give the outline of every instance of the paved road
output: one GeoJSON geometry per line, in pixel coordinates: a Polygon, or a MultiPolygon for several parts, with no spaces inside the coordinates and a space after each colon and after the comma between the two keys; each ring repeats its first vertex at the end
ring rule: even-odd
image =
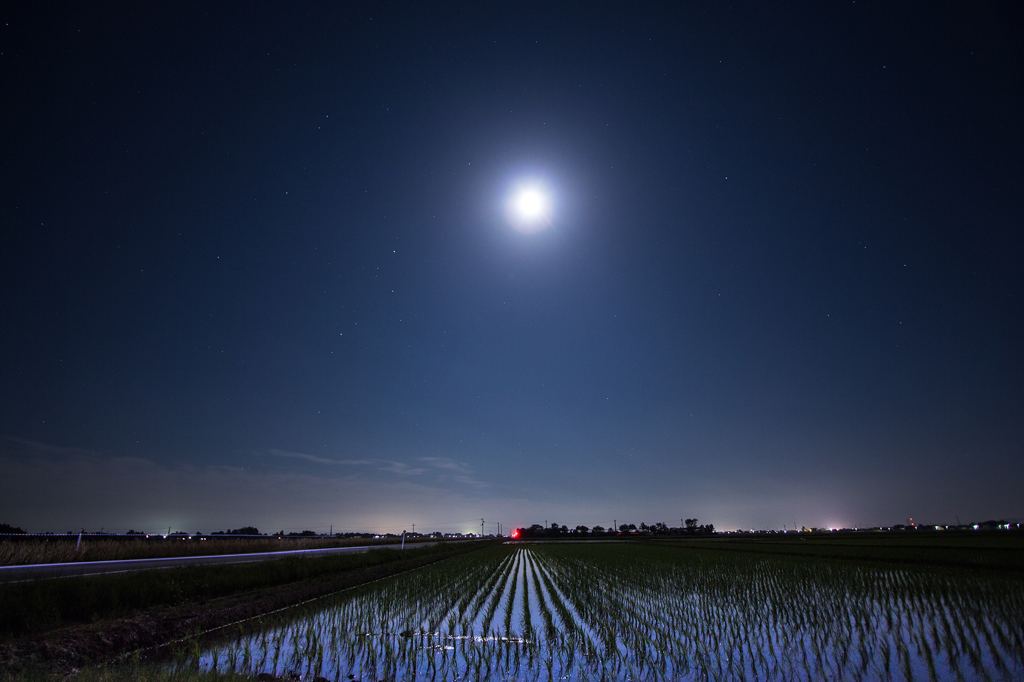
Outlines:
{"type": "MultiPolygon", "coordinates": [[[[169,568],[188,565],[209,564],[223,564],[257,562],[292,557],[310,557],[331,554],[364,553],[370,550],[383,548],[398,549],[401,545],[375,545],[365,546],[236,554],[124,560],[60,563],[8,566],[0,566],[0,581],[18,581],[57,577],[87,576],[143,570],[169,568]]],[[[439,544],[436,542],[419,542],[407,544],[408,549],[439,544]]]]}

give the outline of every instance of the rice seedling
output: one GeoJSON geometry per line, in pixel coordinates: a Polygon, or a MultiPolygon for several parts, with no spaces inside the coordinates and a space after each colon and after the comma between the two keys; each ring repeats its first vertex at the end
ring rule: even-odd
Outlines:
{"type": "Polygon", "coordinates": [[[200,653],[185,651],[168,664],[168,670],[326,679],[453,680],[720,680],[1019,679],[1024,676],[1024,581],[1018,575],[868,564],[639,545],[509,545],[492,547],[335,596],[318,604],[296,609],[234,638],[207,642],[200,653]]]}

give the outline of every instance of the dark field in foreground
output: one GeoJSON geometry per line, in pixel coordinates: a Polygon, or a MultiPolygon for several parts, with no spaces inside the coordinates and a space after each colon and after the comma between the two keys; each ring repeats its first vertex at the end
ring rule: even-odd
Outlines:
{"type": "Polygon", "coordinates": [[[761,538],[745,536],[692,541],[551,543],[493,546],[236,626],[232,633],[184,641],[153,659],[87,670],[82,679],[222,679],[264,677],[347,680],[462,679],[526,680],[853,679],[1021,679],[1024,675],[1024,591],[1020,539],[1013,533],[919,538],[863,537],[761,538]]]}
{"type": "Polygon", "coordinates": [[[1024,579],[1014,572],[838,560],[673,545],[582,543],[492,547],[299,609],[241,635],[179,653],[169,664],[181,670],[335,679],[595,680],[604,679],[659,680],[748,679],[810,680],[939,679],[1020,679],[1024,674],[1024,579]]]}
{"type": "Polygon", "coordinates": [[[335,555],[322,558],[292,558],[253,564],[216,566],[197,566],[86,578],[71,578],[0,584],[0,620],[5,628],[0,639],[0,679],[13,674],[62,674],[86,664],[112,660],[125,653],[189,637],[212,628],[262,615],[340,590],[439,561],[481,546],[469,542],[399,551],[384,549],[361,554],[335,555]]]}

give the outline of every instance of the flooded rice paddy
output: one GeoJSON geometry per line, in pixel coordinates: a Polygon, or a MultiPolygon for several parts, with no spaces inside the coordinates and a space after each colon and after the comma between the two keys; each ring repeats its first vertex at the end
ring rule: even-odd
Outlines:
{"type": "Polygon", "coordinates": [[[1002,574],[738,554],[718,551],[626,544],[497,546],[348,591],[284,613],[258,626],[180,655],[173,667],[314,680],[843,680],[1024,680],[1024,580],[1002,574]]]}

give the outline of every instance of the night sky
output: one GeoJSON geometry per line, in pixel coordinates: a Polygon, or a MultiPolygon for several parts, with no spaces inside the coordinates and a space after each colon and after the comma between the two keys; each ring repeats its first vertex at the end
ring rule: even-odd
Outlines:
{"type": "Polygon", "coordinates": [[[1024,517],[1024,27],[1019,5],[843,2],[820,3],[541,3],[244,5],[223,3],[5,4],[0,29],[2,157],[0,256],[0,521],[32,530],[216,530],[254,524],[262,530],[480,531],[540,523],[600,525],[697,519],[723,529],[963,522],[1024,517]],[[526,226],[510,219],[509,200],[526,185],[550,202],[548,215],[526,226]]]}

